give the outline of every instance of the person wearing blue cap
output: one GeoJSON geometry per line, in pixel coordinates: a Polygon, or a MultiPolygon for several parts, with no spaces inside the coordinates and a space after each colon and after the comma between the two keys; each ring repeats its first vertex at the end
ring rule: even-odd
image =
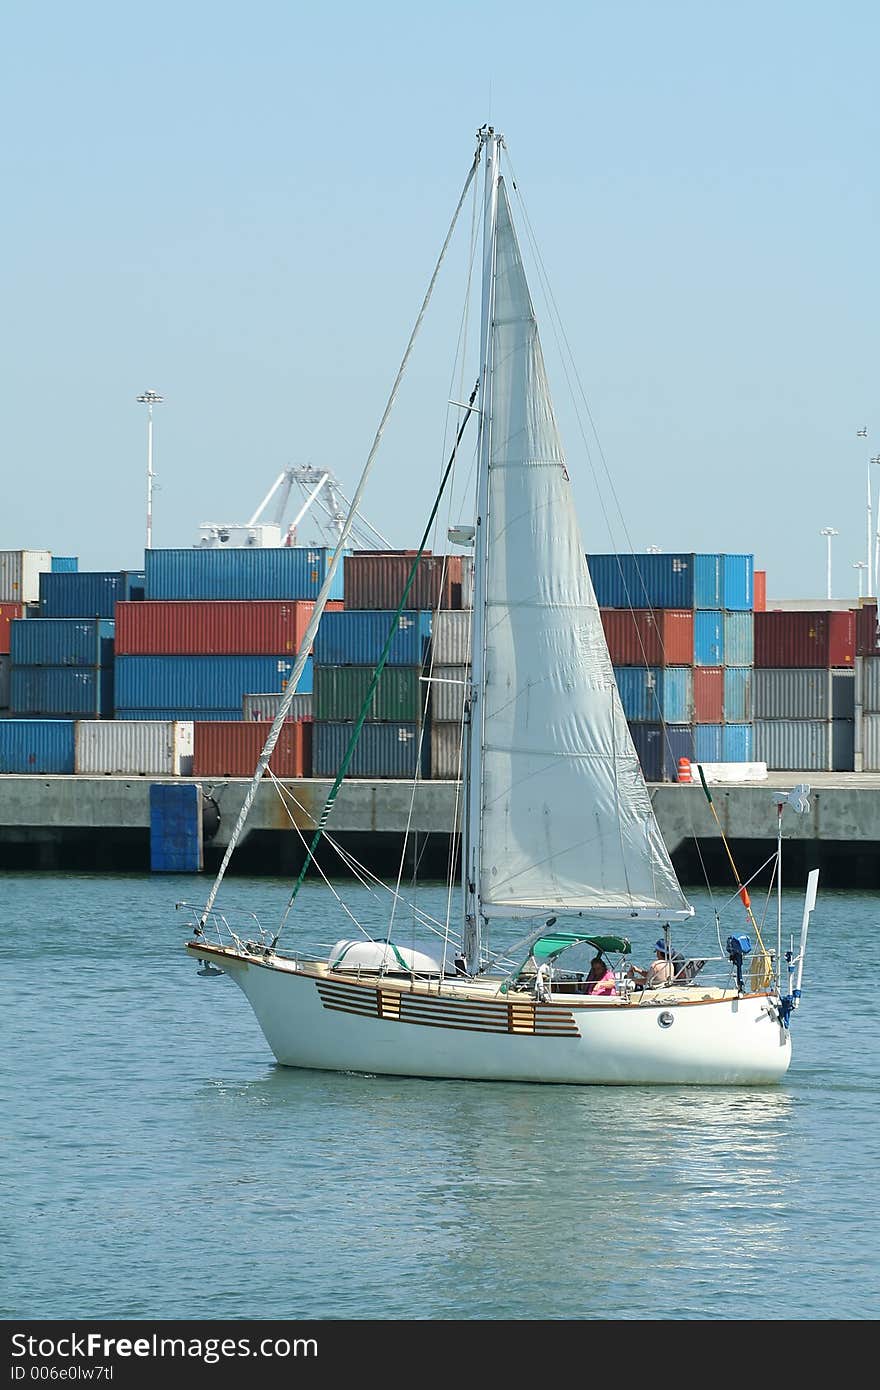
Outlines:
{"type": "Polygon", "coordinates": [[[631,966],[627,973],[629,978],[644,988],[654,988],[671,983],[675,975],[675,968],[664,940],[657,940],[655,947],[655,959],[647,968],[631,966]]]}

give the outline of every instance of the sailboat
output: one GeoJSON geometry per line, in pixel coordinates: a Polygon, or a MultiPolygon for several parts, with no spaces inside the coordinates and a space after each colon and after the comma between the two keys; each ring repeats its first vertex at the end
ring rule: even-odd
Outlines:
{"type": "MultiPolygon", "coordinates": [[[[778,1082],[791,1066],[791,1016],[799,1003],[806,930],[816,893],[813,875],[798,950],[754,950],[749,935],[729,935],[713,962],[709,952],[686,960],[673,948],[672,934],[694,917],[659,831],[621,703],[587,566],[505,177],[503,137],[489,126],[481,128],[470,178],[484,164],[481,343],[478,400],[478,471],[473,528],[458,528],[456,538],[474,544],[471,676],[466,693],[461,841],[462,930],[454,960],[385,939],[341,939],[321,959],[282,949],[278,933],[247,940],[213,910],[222,872],[268,762],[286,707],[279,709],[220,873],[186,947],[207,973],[224,972],[243,991],[278,1062],[286,1066],[427,1078],[569,1084],[764,1084],[778,1082]],[[631,929],[645,921],[658,933],[656,988],[629,965],[631,929]],[[594,952],[608,968],[606,992],[595,991],[581,969],[565,967],[580,952],[594,952]],[[490,931],[500,920],[523,931],[501,956],[489,950],[490,931]],[[783,961],[788,967],[788,993],[782,987],[783,961]]],[[[332,796],[317,833],[331,816],[332,796]]],[[[321,596],[311,623],[320,621],[321,596]]]]}

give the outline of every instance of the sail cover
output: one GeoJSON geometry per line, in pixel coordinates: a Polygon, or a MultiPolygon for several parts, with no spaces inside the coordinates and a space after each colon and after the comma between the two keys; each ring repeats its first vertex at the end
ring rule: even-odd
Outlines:
{"type": "Polygon", "coordinates": [[[480,898],[485,915],[519,915],[547,908],[605,914],[691,915],[660,834],[622,708],[589,575],[549,391],[535,317],[502,180],[498,200],[493,334],[485,627],[485,686],[482,731],[480,898]]]}

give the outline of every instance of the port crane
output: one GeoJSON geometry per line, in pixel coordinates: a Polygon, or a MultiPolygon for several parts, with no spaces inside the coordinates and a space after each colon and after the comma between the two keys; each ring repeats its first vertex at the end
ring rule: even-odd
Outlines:
{"type": "MultiPolygon", "coordinates": [[[[303,544],[336,547],[351,504],[331,470],[306,464],[286,467],[282,470],[248,521],[244,523],[201,523],[199,546],[212,548],[242,546],[273,547],[303,544]],[[285,527],[284,519],[295,491],[299,505],[294,518],[285,527]],[[306,517],[311,528],[308,538],[298,536],[306,517]],[[269,521],[262,519],[274,499],[274,508],[269,521]]],[[[391,548],[390,542],[358,512],[348,541],[355,549],[386,550],[391,548]]]]}

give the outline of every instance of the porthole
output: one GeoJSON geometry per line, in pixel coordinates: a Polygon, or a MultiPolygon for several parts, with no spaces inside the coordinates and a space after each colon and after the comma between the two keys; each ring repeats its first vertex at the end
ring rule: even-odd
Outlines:
{"type": "Polygon", "coordinates": [[[663,1028],[669,1028],[674,1023],[674,1015],[669,1011],[662,1011],[658,1017],[658,1023],[663,1028]]]}

